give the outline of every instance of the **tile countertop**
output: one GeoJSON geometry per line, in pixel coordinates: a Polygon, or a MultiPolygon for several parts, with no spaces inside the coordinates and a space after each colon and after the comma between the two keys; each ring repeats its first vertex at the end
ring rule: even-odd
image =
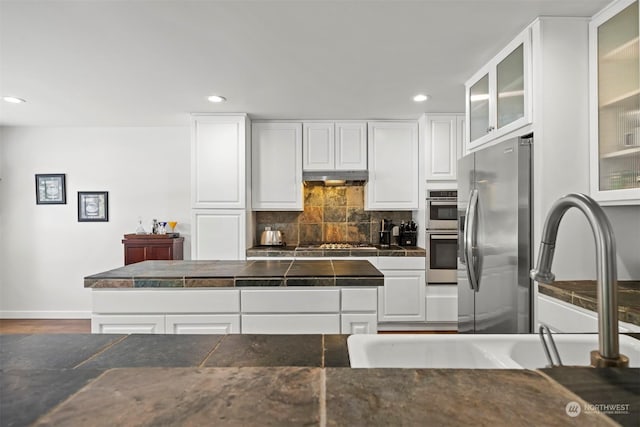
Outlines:
{"type": "MultiPolygon", "coordinates": [[[[597,281],[580,280],[582,281],[557,281],[551,284],[538,283],[540,293],[586,309],[592,311],[597,312],[597,281]]],[[[625,322],[640,326],[640,281],[618,281],[618,310],[619,320],[625,322]]]]}
{"type": "Polygon", "coordinates": [[[384,286],[384,275],[369,262],[365,260],[294,260],[244,261],[174,261],[144,261],[85,277],[84,288],[179,288],[271,286],[279,287],[294,286],[384,286]]]}
{"type": "Polygon", "coordinates": [[[246,254],[247,257],[347,257],[366,257],[389,256],[414,257],[426,257],[426,250],[420,247],[414,246],[404,246],[392,245],[388,248],[384,248],[374,244],[372,248],[336,249],[311,249],[303,247],[299,249],[297,246],[258,246],[247,249],[246,254]]]}
{"type": "Polygon", "coordinates": [[[640,409],[640,369],[559,368],[539,370],[350,369],[345,335],[0,335],[0,425],[244,425],[386,426],[391,425],[591,425],[595,426],[636,425],[640,409]],[[627,405],[624,414],[602,415],[589,407],[609,403],[627,405]],[[577,417],[567,416],[566,407],[571,402],[578,402],[583,409],[577,417]]]}

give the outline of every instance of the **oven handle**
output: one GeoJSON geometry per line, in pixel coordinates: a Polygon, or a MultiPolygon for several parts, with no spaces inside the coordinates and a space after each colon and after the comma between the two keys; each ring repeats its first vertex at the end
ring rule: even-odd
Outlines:
{"type": "Polygon", "coordinates": [[[426,201],[431,205],[442,206],[451,205],[455,205],[457,200],[453,199],[449,201],[444,201],[440,200],[438,201],[430,200],[426,201]]]}
{"type": "Polygon", "coordinates": [[[457,234],[451,233],[449,234],[429,234],[429,239],[434,240],[457,240],[458,238],[457,234]]]}
{"type": "Polygon", "coordinates": [[[470,194],[470,199],[466,211],[464,229],[464,253],[466,269],[471,289],[478,293],[478,283],[476,275],[476,269],[474,257],[475,235],[476,235],[475,230],[477,207],[478,197],[478,189],[473,189],[470,194]]]}

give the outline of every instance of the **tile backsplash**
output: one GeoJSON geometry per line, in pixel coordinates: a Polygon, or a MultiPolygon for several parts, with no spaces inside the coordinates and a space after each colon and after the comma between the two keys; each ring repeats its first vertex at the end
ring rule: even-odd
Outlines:
{"type": "Polygon", "coordinates": [[[390,219],[394,224],[398,225],[403,221],[407,222],[412,219],[412,211],[364,211],[364,186],[347,186],[327,187],[319,185],[305,185],[304,190],[304,212],[264,211],[256,212],[256,239],[258,243],[261,232],[268,226],[283,233],[285,242],[289,245],[296,245],[301,243],[328,242],[378,243],[378,237],[381,219],[390,219]]]}

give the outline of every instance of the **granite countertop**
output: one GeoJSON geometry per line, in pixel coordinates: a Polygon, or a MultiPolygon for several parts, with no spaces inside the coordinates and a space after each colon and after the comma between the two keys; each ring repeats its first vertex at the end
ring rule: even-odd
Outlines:
{"type": "Polygon", "coordinates": [[[84,288],[179,288],[273,286],[278,287],[297,286],[384,286],[384,275],[369,262],[364,260],[301,260],[237,261],[179,261],[144,261],[85,277],[84,288]]]}
{"type": "MultiPolygon", "coordinates": [[[[592,311],[597,312],[597,281],[581,280],[579,281],[557,281],[551,284],[538,283],[540,293],[592,311]]],[[[640,326],[640,281],[618,281],[618,312],[619,320],[625,322],[640,326]]]]}
{"type": "Polygon", "coordinates": [[[307,257],[364,257],[393,256],[425,257],[426,253],[425,249],[417,246],[404,246],[392,245],[388,248],[384,248],[379,245],[372,245],[372,248],[336,249],[309,249],[308,247],[288,246],[258,246],[247,249],[246,254],[247,257],[298,257],[302,258],[307,257]]]}
{"type": "Polygon", "coordinates": [[[636,425],[640,408],[640,369],[557,368],[541,370],[350,369],[345,335],[0,335],[0,425],[244,425],[386,426],[391,425],[580,425],[607,426],[616,425],[612,419],[623,425],[636,425]],[[628,406],[625,414],[604,415],[587,409],[610,402],[628,406]],[[569,402],[577,402],[584,410],[576,417],[569,417],[565,409],[569,402]]]}

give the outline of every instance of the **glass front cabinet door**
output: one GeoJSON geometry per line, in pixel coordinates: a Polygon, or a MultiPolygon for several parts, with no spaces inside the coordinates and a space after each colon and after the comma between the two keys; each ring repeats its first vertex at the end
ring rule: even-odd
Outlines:
{"type": "Polygon", "coordinates": [[[467,148],[472,149],[503,135],[531,123],[530,105],[531,99],[531,91],[529,87],[531,80],[531,63],[530,59],[531,45],[531,29],[527,28],[469,80],[466,84],[466,88],[468,135],[467,148]]]}
{"type": "Polygon", "coordinates": [[[489,74],[485,74],[469,88],[469,98],[468,105],[470,120],[469,124],[470,134],[471,141],[477,140],[485,136],[491,131],[490,126],[490,114],[489,110],[490,106],[489,97],[489,74]]]}
{"type": "Polygon", "coordinates": [[[591,194],[597,200],[611,204],[640,204],[640,129],[639,26],[638,0],[622,0],[612,4],[594,17],[590,25],[590,35],[591,115],[590,149],[591,153],[591,194]]]}

